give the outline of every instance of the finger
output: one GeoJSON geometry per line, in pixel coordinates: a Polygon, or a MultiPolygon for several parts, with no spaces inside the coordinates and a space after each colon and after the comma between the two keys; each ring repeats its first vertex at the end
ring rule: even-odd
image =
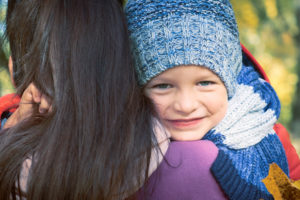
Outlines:
{"type": "Polygon", "coordinates": [[[45,95],[43,95],[42,94],[41,99],[39,107],[39,112],[41,113],[45,113],[49,110],[51,106],[51,102],[49,98],[45,95]]]}
{"type": "Polygon", "coordinates": [[[19,108],[19,110],[20,115],[24,115],[22,116],[26,117],[30,115],[34,112],[34,104],[36,103],[32,102],[27,102],[28,101],[24,102],[20,102],[19,106],[18,110],[19,108]]]}
{"type": "Polygon", "coordinates": [[[37,87],[33,84],[35,83],[31,83],[29,86],[30,91],[32,95],[33,101],[35,103],[39,103],[41,102],[42,94],[38,88],[37,90],[37,87]]]}
{"type": "Polygon", "coordinates": [[[32,82],[26,89],[23,93],[21,98],[21,102],[19,102],[24,104],[27,103],[40,103],[41,94],[34,84],[32,82]]]}

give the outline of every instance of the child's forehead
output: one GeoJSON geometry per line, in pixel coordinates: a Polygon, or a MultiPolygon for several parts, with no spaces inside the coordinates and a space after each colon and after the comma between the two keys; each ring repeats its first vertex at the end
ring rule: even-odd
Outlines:
{"type": "Polygon", "coordinates": [[[214,72],[207,67],[206,66],[194,65],[178,65],[164,71],[158,74],[149,81],[149,82],[157,80],[168,79],[176,79],[182,77],[187,77],[185,78],[197,76],[199,78],[212,78],[212,77],[220,79],[220,77],[214,72]]]}
{"type": "Polygon", "coordinates": [[[208,67],[201,65],[197,65],[191,64],[189,65],[179,65],[173,66],[173,67],[166,70],[157,75],[156,77],[178,72],[179,73],[190,71],[199,75],[212,75],[220,77],[217,74],[208,67]]]}

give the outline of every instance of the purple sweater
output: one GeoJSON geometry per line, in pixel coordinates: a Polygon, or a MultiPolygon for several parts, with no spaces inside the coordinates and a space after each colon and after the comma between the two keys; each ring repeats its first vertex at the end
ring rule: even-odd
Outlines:
{"type": "Polygon", "coordinates": [[[166,200],[170,199],[175,200],[194,200],[205,199],[216,200],[227,199],[214,178],[210,171],[210,167],[217,157],[218,149],[213,142],[205,140],[200,140],[198,141],[183,142],[177,141],[171,142],[167,152],[165,158],[154,173],[150,176],[148,184],[141,189],[138,194],[138,199],[145,199],[166,200]]]}

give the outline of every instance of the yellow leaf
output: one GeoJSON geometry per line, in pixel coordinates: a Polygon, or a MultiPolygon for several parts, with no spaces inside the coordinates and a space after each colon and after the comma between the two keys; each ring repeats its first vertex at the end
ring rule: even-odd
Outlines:
{"type": "Polygon", "coordinates": [[[295,180],[294,184],[296,188],[300,189],[300,180],[296,181],[295,180]]]}
{"type": "Polygon", "coordinates": [[[295,182],[289,179],[286,175],[280,168],[277,164],[273,163],[270,166],[268,176],[264,179],[262,181],[265,185],[268,190],[273,196],[275,200],[299,200],[300,198],[300,180],[295,182]]]}

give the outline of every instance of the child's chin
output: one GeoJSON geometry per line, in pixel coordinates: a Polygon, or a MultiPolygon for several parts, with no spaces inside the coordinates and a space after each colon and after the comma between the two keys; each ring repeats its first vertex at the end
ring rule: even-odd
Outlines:
{"type": "Polygon", "coordinates": [[[201,134],[192,132],[187,132],[183,133],[171,133],[171,139],[175,141],[193,141],[200,140],[204,137],[206,133],[201,134]]]}

